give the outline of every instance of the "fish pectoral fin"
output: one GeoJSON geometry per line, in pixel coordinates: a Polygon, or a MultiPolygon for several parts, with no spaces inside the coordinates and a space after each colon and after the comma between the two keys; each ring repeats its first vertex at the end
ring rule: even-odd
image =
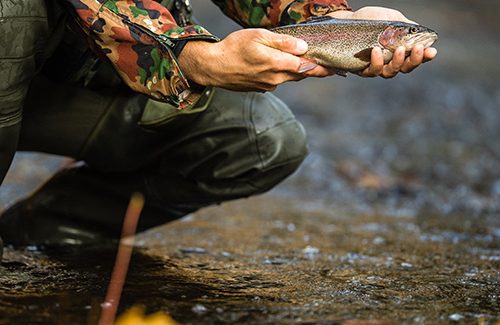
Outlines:
{"type": "Polygon", "coordinates": [[[369,48],[362,50],[355,54],[354,53],[354,57],[366,62],[370,62],[371,60],[371,53],[373,48],[369,48]]]}
{"type": "Polygon", "coordinates": [[[383,49],[383,53],[384,63],[387,64],[391,59],[392,61],[393,53],[393,52],[387,49],[383,49]]]}

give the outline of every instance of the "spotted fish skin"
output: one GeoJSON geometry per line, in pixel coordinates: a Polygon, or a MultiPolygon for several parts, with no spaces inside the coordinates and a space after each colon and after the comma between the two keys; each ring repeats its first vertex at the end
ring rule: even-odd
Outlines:
{"type": "Polygon", "coordinates": [[[321,65],[339,70],[354,72],[361,71],[370,64],[370,52],[375,47],[382,48],[385,62],[389,62],[397,46],[405,46],[408,56],[414,45],[421,44],[426,48],[432,46],[437,39],[437,33],[426,27],[419,25],[393,21],[336,19],[329,17],[323,17],[318,19],[313,19],[300,24],[284,26],[272,29],[277,33],[290,35],[304,40],[309,44],[309,51],[303,56],[321,65]]]}

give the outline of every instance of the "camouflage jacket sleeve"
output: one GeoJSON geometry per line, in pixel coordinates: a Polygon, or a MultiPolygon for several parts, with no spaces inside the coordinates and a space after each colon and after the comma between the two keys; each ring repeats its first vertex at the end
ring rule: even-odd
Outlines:
{"type": "Polygon", "coordinates": [[[263,0],[259,1],[253,0],[213,0],[213,2],[221,8],[224,13],[245,27],[265,27],[267,28],[297,23],[303,21],[312,16],[321,16],[339,10],[352,10],[346,0],[263,0]]]}
{"type": "Polygon", "coordinates": [[[200,39],[215,41],[219,40],[200,26],[194,25],[179,27],[169,11],[158,3],[152,0],[67,0],[76,10],[78,19],[84,30],[94,42],[97,51],[106,56],[112,63],[125,82],[134,90],[145,94],[155,99],[168,102],[181,109],[190,105],[199,98],[201,90],[190,86],[180,69],[173,51],[176,40],[200,39]]]}

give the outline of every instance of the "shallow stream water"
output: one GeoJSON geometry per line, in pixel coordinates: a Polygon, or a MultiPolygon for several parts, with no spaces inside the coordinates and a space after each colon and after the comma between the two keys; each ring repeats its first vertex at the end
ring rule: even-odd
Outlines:
{"type": "MultiPolygon", "coordinates": [[[[309,132],[310,154],[297,174],[266,195],[203,210],[182,220],[139,234],[119,311],[134,305],[144,305],[149,312],[162,310],[185,324],[248,323],[347,324],[439,324],[443,323],[496,324],[500,321],[500,74],[500,44],[496,40],[500,31],[500,3],[492,1],[386,1],[370,2],[399,8],[411,18],[437,30],[440,34],[438,59],[407,76],[399,76],[392,80],[364,80],[356,77],[309,80],[281,87],[277,94],[287,102],[309,132]]],[[[99,315],[116,253],[113,245],[104,244],[81,248],[7,247],[0,271],[0,324],[95,324],[99,315]]],[[[52,157],[21,154],[0,192],[0,203],[4,208],[35,187],[65,162],[52,157]]],[[[204,25],[221,36],[235,27],[227,23],[209,2],[194,2],[204,25]]],[[[352,0],[351,5],[358,7],[369,2],[352,0]]]]}

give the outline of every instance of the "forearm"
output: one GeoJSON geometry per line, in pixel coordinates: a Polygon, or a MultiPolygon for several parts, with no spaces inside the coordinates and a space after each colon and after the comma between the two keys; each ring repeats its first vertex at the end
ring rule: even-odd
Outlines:
{"type": "Polygon", "coordinates": [[[101,3],[95,0],[67,0],[76,10],[80,25],[94,43],[96,51],[107,57],[115,67],[125,83],[137,92],[143,93],[155,99],[168,102],[180,108],[187,107],[199,97],[200,91],[191,87],[185,78],[178,64],[175,52],[177,42],[184,40],[201,39],[209,41],[218,40],[201,26],[193,25],[181,27],[177,25],[171,13],[164,7],[152,0],[144,0],[137,2],[126,0],[118,0],[101,3]]]}
{"type": "Polygon", "coordinates": [[[351,9],[346,0],[271,0],[266,2],[256,3],[256,1],[234,0],[213,0],[213,2],[221,8],[224,13],[240,24],[245,27],[261,27],[268,28],[301,22],[312,16],[322,16],[337,11],[350,11],[351,9]]]}

